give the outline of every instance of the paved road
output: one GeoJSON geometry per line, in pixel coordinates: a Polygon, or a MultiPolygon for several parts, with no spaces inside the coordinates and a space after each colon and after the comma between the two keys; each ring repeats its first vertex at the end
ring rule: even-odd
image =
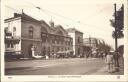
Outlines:
{"type": "Polygon", "coordinates": [[[104,62],[105,61],[99,58],[88,58],[90,59],[82,58],[73,58],[71,59],[64,59],[48,60],[32,60],[20,61],[6,62],[5,65],[6,69],[5,74],[8,75],[89,75],[94,74],[99,70],[105,66],[104,62]]]}

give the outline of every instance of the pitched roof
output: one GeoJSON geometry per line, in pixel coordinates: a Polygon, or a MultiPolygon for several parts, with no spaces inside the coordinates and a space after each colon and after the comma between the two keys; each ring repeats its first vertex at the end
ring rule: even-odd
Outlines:
{"type": "Polygon", "coordinates": [[[15,19],[19,17],[21,17],[21,19],[23,19],[31,21],[38,22],[39,24],[40,21],[36,19],[31,17],[31,16],[28,15],[23,12],[24,13],[18,14],[20,13],[14,13],[14,17],[12,17],[4,20],[7,21],[13,19],[15,19]]]}
{"type": "Polygon", "coordinates": [[[28,20],[29,21],[33,21],[39,23],[41,26],[46,27],[48,33],[52,34],[56,34],[56,30],[57,32],[60,28],[67,36],[67,31],[62,27],[64,26],[58,25],[54,25],[56,26],[52,27],[49,25],[43,20],[38,20],[30,16],[23,12],[24,13],[18,14],[20,13],[14,13],[14,17],[6,19],[4,20],[7,21],[13,19],[15,19],[21,17],[21,19],[28,20]]]}

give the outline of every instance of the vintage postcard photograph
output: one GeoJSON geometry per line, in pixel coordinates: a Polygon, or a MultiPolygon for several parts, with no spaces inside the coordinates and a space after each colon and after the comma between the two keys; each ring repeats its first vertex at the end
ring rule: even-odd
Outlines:
{"type": "Polygon", "coordinates": [[[45,81],[43,80],[51,81],[62,80],[71,81],[75,80],[86,81],[86,80],[91,81],[96,81],[101,79],[107,81],[107,80],[122,81],[126,81],[126,71],[128,74],[128,68],[126,64],[128,57],[125,55],[128,55],[126,51],[127,49],[127,44],[126,40],[128,28],[127,30],[127,0],[20,0],[1,0],[1,9],[2,11],[1,18],[2,16],[1,29],[1,73],[4,81],[29,81],[27,80],[33,81],[40,80],[45,81]]]}

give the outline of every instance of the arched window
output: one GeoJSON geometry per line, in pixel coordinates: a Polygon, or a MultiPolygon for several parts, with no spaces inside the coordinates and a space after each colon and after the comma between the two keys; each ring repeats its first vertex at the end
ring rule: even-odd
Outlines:
{"type": "Polygon", "coordinates": [[[29,38],[33,38],[33,27],[31,25],[29,28],[29,38]]]}
{"type": "Polygon", "coordinates": [[[46,42],[48,40],[47,35],[48,37],[47,31],[45,27],[41,27],[41,36],[42,42],[46,42]]]}
{"type": "Polygon", "coordinates": [[[13,27],[13,36],[16,36],[16,27],[13,27]]]}

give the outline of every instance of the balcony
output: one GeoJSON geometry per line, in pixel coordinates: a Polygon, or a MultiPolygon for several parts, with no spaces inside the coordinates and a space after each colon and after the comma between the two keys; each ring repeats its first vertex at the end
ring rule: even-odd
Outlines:
{"type": "Polygon", "coordinates": [[[20,40],[20,37],[18,36],[5,36],[5,43],[10,43],[11,42],[15,44],[18,44],[20,40]]]}

